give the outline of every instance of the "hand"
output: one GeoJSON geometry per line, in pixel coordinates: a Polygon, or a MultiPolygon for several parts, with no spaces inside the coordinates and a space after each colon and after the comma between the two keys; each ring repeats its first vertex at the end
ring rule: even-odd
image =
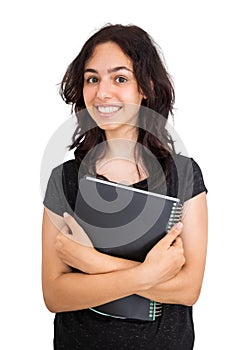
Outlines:
{"type": "Polygon", "coordinates": [[[185,263],[185,259],[183,246],[182,239],[178,236],[182,233],[183,226],[180,222],[179,224],[174,225],[172,229],[168,232],[166,236],[157,243],[148,253],[145,260],[138,268],[142,271],[141,277],[145,285],[145,289],[148,289],[154,286],[154,285],[162,283],[176,276],[176,275],[182,268],[185,263]]]}
{"type": "Polygon", "coordinates": [[[63,216],[65,223],[66,224],[63,231],[67,236],[69,238],[73,240],[77,243],[88,247],[93,247],[93,245],[91,241],[86,233],[76,220],[70,215],[68,213],[64,213],[63,216]],[[71,229],[71,233],[70,235],[70,231],[71,229]]]}
{"type": "Polygon", "coordinates": [[[93,247],[92,243],[87,235],[83,229],[71,215],[65,213],[64,218],[65,224],[61,231],[57,235],[55,245],[56,250],[59,257],[64,263],[81,271],[89,274],[96,273],[96,269],[97,259],[99,260],[99,254],[97,250],[93,247]],[[70,229],[72,233],[70,234],[70,229]]]}

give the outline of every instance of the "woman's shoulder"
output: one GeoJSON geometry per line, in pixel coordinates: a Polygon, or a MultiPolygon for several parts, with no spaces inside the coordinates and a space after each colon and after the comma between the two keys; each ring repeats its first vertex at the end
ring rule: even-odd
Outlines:
{"type": "Polygon", "coordinates": [[[207,193],[207,189],[206,188],[202,171],[198,163],[194,158],[179,154],[173,154],[172,158],[171,177],[173,178],[173,182],[175,182],[175,186],[179,189],[179,195],[184,201],[195,196],[200,193],[204,191],[207,193]]]}
{"type": "Polygon", "coordinates": [[[172,158],[175,164],[178,166],[186,168],[189,167],[193,167],[198,166],[200,168],[196,160],[192,157],[180,154],[174,153],[173,155],[172,153],[172,158]]]}
{"type": "Polygon", "coordinates": [[[75,201],[78,188],[78,169],[75,158],[65,162],[53,168],[50,177],[48,181],[47,187],[44,199],[44,205],[51,210],[57,214],[60,215],[66,211],[69,212],[70,208],[73,208],[75,204],[75,201]]]}
{"type": "Polygon", "coordinates": [[[79,173],[78,169],[79,170],[76,159],[72,159],[67,161],[66,161],[59,165],[55,167],[52,171],[51,177],[57,182],[65,189],[69,192],[69,188],[72,191],[77,188],[78,184],[79,173]]]}
{"type": "Polygon", "coordinates": [[[186,175],[189,174],[193,176],[201,176],[202,178],[202,171],[199,165],[197,160],[192,157],[187,156],[180,154],[172,154],[172,162],[174,166],[173,168],[175,168],[178,174],[182,175],[186,175]]]}
{"type": "Polygon", "coordinates": [[[66,161],[58,165],[53,168],[52,173],[57,174],[61,173],[65,171],[68,172],[66,171],[73,173],[73,172],[77,172],[77,163],[75,159],[71,159],[71,160],[66,161]]]}
{"type": "Polygon", "coordinates": [[[50,180],[52,180],[58,182],[65,182],[69,181],[68,182],[76,179],[78,175],[78,167],[75,159],[71,159],[71,160],[66,161],[58,165],[53,168],[50,174],[50,180]]]}

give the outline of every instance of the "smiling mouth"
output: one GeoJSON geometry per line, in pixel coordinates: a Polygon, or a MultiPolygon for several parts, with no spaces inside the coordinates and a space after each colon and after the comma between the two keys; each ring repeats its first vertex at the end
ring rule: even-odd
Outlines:
{"type": "Polygon", "coordinates": [[[113,114],[119,111],[122,107],[118,106],[96,106],[96,108],[99,113],[99,114],[104,115],[108,115],[113,114]]]}

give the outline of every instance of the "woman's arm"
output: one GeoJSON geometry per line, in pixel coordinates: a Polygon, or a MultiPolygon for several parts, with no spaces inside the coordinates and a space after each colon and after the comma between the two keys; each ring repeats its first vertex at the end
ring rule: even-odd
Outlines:
{"type": "Polygon", "coordinates": [[[69,311],[88,308],[103,304],[150,288],[157,282],[161,282],[172,277],[182,267],[184,260],[181,247],[171,247],[171,243],[176,239],[180,232],[174,229],[163,241],[162,249],[160,249],[160,263],[155,268],[148,263],[147,268],[154,273],[145,275],[137,270],[139,266],[128,268],[123,270],[92,275],[83,273],[73,273],[70,267],[59,258],[56,251],[56,237],[64,224],[61,219],[58,218],[57,222],[52,221],[45,209],[43,220],[42,247],[42,283],[45,302],[49,310],[53,312],[69,311]]]}
{"type": "Polygon", "coordinates": [[[85,232],[75,219],[70,215],[64,215],[64,221],[62,221],[61,217],[48,210],[50,218],[54,221],[59,220],[63,223],[59,226],[63,226],[57,235],[55,245],[57,254],[64,263],[83,272],[90,274],[98,274],[122,270],[139,265],[141,263],[134,261],[116,257],[101,253],[94,248],[90,240],[85,232]],[[72,234],[68,234],[70,228],[72,234]]]}
{"type": "MultiPolygon", "coordinates": [[[[206,195],[204,192],[189,200],[185,205],[184,214],[182,221],[184,226],[181,236],[183,243],[185,258],[185,264],[179,273],[173,278],[165,282],[166,283],[157,284],[147,291],[139,292],[138,294],[147,298],[155,300],[164,303],[170,303],[188,305],[193,305],[198,299],[201,289],[205,266],[207,246],[207,230],[208,232],[207,223],[207,210],[206,195]]],[[[141,267],[143,268],[143,263],[141,267]]]]}
{"type": "MultiPolygon", "coordinates": [[[[204,192],[199,195],[191,199],[185,204],[184,213],[182,220],[184,225],[181,236],[182,238],[186,262],[181,271],[173,278],[162,284],[156,283],[151,289],[136,293],[144,297],[165,303],[171,303],[189,305],[193,305],[197,300],[199,296],[203,279],[206,255],[207,243],[207,211],[206,196],[204,192]]],[[[134,261],[112,257],[98,252],[92,249],[92,256],[82,247],[77,245],[60,234],[58,238],[60,242],[59,247],[60,254],[65,253],[66,257],[73,250],[73,265],[77,267],[80,263],[80,259],[84,259],[85,264],[88,262],[95,261],[95,264],[87,267],[87,273],[101,273],[126,269],[134,266],[138,266],[141,264],[134,261]],[[67,242],[71,242],[68,250],[64,249],[70,244],[67,242]]],[[[75,231],[76,229],[73,217],[66,218],[66,223],[75,231]]],[[[145,264],[140,268],[145,269],[145,264]]],[[[71,262],[70,257],[68,262],[71,262]]]]}
{"type": "Polygon", "coordinates": [[[87,308],[102,304],[112,300],[124,297],[136,292],[137,288],[141,289],[140,283],[133,269],[129,269],[105,274],[90,275],[82,273],[73,273],[70,268],[57,256],[55,245],[56,237],[62,226],[62,221],[58,219],[55,224],[50,218],[46,209],[44,212],[42,232],[42,283],[44,298],[46,305],[50,311],[55,312],[68,311],[87,308]],[[120,279],[123,283],[119,284],[120,279]]]}

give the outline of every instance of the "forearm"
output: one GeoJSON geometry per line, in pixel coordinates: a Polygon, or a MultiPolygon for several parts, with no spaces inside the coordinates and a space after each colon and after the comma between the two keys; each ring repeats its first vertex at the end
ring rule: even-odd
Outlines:
{"type": "MultiPolygon", "coordinates": [[[[193,294],[197,293],[191,284],[192,279],[186,273],[185,269],[182,269],[175,277],[164,283],[157,284],[149,289],[134,293],[143,297],[163,303],[182,304],[189,305],[187,304],[193,303],[193,294]]],[[[97,252],[95,252],[94,258],[96,262],[92,266],[91,274],[105,274],[110,272],[119,271],[127,269],[138,266],[142,263],[136,261],[120,258],[97,252]]],[[[93,264],[93,258],[92,261],[93,264]]]]}
{"type": "Polygon", "coordinates": [[[66,242],[66,248],[68,248],[66,255],[65,253],[66,258],[62,257],[63,262],[67,264],[65,265],[71,266],[83,272],[90,274],[99,274],[112,272],[127,269],[139,265],[140,263],[132,260],[120,258],[108,255],[100,252],[93,248],[89,247],[85,247],[81,245],[74,243],[70,240],[69,245],[66,242]]]}
{"type": "MultiPolygon", "coordinates": [[[[194,303],[199,294],[199,291],[192,282],[193,282],[192,278],[184,267],[175,277],[163,283],[157,284],[150,289],[141,291],[137,294],[143,297],[160,302],[164,303],[179,304],[189,305],[194,303]]],[[[106,272],[123,270],[132,267],[137,266],[142,263],[135,261],[113,257],[105,254],[101,254],[100,258],[102,263],[101,267],[102,271],[106,272]]]]}
{"type": "Polygon", "coordinates": [[[103,274],[91,275],[79,273],[66,273],[62,274],[52,281],[47,281],[44,291],[45,303],[50,311],[55,312],[69,311],[83,309],[103,304],[135,293],[139,288],[140,290],[144,287],[140,284],[135,268],[131,268],[120,271],[103,274]]]}
{"type": "Polygon", "coordinates": [[[95,266],[93,266],[94,270],[95,270],[94,273],[106,273],[110,272],[119,271],[135,267],[141,264],[140,262],[135,261],[127,259],[115,257],[116,256],[111,256],[107,254],[97,252],[95,256],[95,266]]]}
{"type": "Polygon", "coordinates": [[[127,259],[119,258],[102,253],[98,251],[94,248],[89,246],[86,246],[67,238],[62,234],[58,234],[56,242],[57,252],[59,257],[65,264],[81,271],[88,274],[98,274],[112,272],[127,269],[138,265],[140,263],[127,259]]]}
{"type": "MultiPolygon", "coordinates": [[[[190,305],[194,304],[199,295],[199,291],[192,282],[192,279],[184,267],[175,277],[163,283],[157,284],[152,287],[153,288],[134,293],[143,297],[163,303],[179,304],[190,305]]],[[[95,269],[96,274],[98,268],[98,273],[107,273],[115,271],[119,271],[131,268],[140,265],[141,263],[136,261],[120,258],[115,257],[100,253],[99,256],[99,263],[96,264],[95,269]]]]}
{"type": "MultiPolygon", "coordinates": [[[[149,299],[164,303],[179,304],[189,305],[194,303],[197,298],[199,294],[198,290],[195,286],[191,277],[187,270],[188,269],[183,268],[175,277],[163,283],[155,284],[152,288],[135,293],[149,299]]],[[[107,274],[105,273],[120,271],[134,267],[138,266],[142,263],[136,261],[120,258],[101,253],[96,251],[92,251],[92,256],[89,256],[85,263],[91,262],[90,266],[86,267],[89,271],[87,272],[90,274],[107,274]]],[[[78,261],[75,262],[78,264],[78,261]]]]}
{"type": "MultiPolygon", "coordinates": [[[[135,293],[149,299],[164,303],[179,304],[183,304],[188,305],[193,303],[194,299],[197,294],[196,288],[193,286],[192,279],[185,269],[184,267],[175,277],[163,283],[157,284],[152,287],[152,288],[135,293]]],[[[104,254],[100,253],[99,256],[100,262],[95,266],[98,267],[98,273],[105,273],[113,271],[118,271],[130,268],[136,266],[140,265],[142,263],[131,260],[114,257],[104,254]]]]}
{"type": "Polygon", "coordinates": [[[195,281],[192,277],[188,272],[185,267],[175,276],[175,277],[163,283],[157,284],[149,289],[138,292],[137,294],[143,297],[163,303],[174,304],[180,304],[190,306],[194,304],[197,300],[199,296],[201,287],[199,281],[195,281]]]}

